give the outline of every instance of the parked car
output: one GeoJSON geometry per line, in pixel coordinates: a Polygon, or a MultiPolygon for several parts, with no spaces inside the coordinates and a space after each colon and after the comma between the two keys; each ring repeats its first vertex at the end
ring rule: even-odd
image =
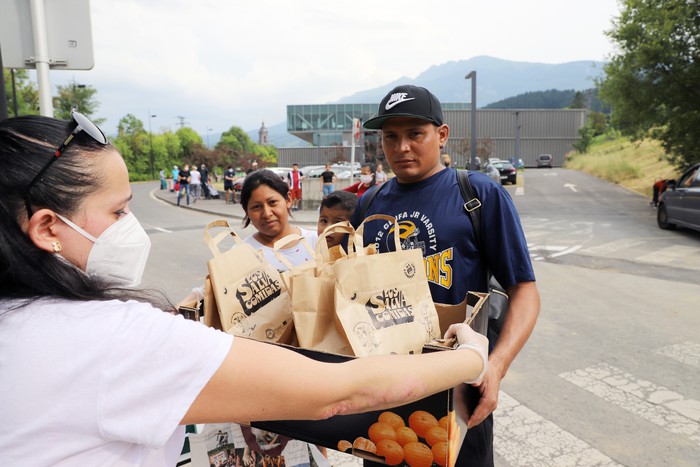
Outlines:
{"type": "Polygon", "coordinates": [[[272,171],[278,175],[282,178],[286,177],[288,172],[292,171],[292,167],[267,167],[266,169],[272,171]]]}
{"type": "Polygon", "coordinates": [[[511,163],[507,161],[500,160],[491,164],[499,171],[501,184],[511,183],[512,184],[517,184],[517,169],[511,163]]]}
{"type": "Polygon", "coordinates": [[[665,229],[672,230],[679,226],[700,231],[700,163],[692,166],[687,170],[675,182],[668,184],[670,185],[662,195],[659,201],[657,213],[657,223],[660,228],[665,229]]]}
{"type": "Polygon", "coordinates": [[[537,156],[536,160],[536,164],[537,168],[544,167],[552,168],[552,166],[553,156],[549,154],[541,154],[537,156]]]}

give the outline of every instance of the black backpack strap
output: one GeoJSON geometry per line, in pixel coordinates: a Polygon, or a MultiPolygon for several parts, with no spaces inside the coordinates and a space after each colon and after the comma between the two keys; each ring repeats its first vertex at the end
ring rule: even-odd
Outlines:
{"type": "Polygon", "coordinates": [[[480,213],[481,201],[477,198],[469,179],[467,170],[457,170],[457,177],[458,185],[464,201],[465,201],[463,207],[471,219],[475,234],[475,237],[479,251],[481,252],[480,225],[480,213]]]}
{"type": "Polygon", "coordinates": [[[388,182],[386,182],[379,185],[376,185],[371,188],[362,196],[360,200],[361,204],[360,209],[360,219],[364,220],[367,212],[372,202],[378,193],[388,182]]]}

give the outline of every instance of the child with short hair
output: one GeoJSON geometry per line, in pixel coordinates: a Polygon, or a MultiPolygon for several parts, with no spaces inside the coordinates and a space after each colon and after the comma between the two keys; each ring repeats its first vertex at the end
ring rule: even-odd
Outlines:
{"type": "MultiPolygon", "coordinates": [[[[336,223],[344,221],[349,221],[356,208],[358,201],[358,197],[352,193],[346,191],[338,190],[330,193],[327,197],[322,200],[319,212],[319,217],[317,226],[319,236],[329,226],[336,223]]],[[[327,243],[329,248],[340,244],[345,234],[337,233],[326,237],[327,243]]]]}

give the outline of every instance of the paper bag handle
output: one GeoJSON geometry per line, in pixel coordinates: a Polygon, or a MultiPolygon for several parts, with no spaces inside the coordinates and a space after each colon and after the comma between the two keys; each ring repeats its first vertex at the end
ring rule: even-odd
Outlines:
{"type": "MultiPolygon", "coordinates": [[[[342,221],[337,223],[327,226],[319,237],[316,244],[316,256],[322,260],[323,264],[327,264],[330,263],[330,256],[329,249],[327,244],[326,237],[335,233],[344,233],[349,234],[349,238],[348,245],[346,245],[346,249],[341,249],[345,256],[350,255],[346,251],[352,243],[350,241],[355,239],[355,230],[349,222],[350,221],[342,221]]],[[[354,245],[355,251],[358,247],[357,244],[354,245]]],[[[360,243],[359,248],[363,248],[360,243]]]]}
{"type": "MultiPolygon", "coordinates": [[[[365,223],[372,221],[379,220],[384,220],[390,222],[394,224],[394,233],[395,251],[402,251],[402,249],[399,232],[399,227],[398,222],[396,218],[392,216],[383,214],[374,214],[365,218],[358,228],[356,230],[355,234],[356,238],[354,243],[357,244],[359,238],[359,244],[364,245],[363,235],[365,223]]],[[[362,247],[360,250],[362,251],[362,247]]]]}
{"type": "Polygon", "coordinates": [[[299,234],[294,233],[286,236],[276,241],[273,245],[273,252],[280,261],[283,264],[291,271],[296,269],[288,259],[278,251],[285,246],[295,241],[300,242],[311,256],[315,258],[315,251],[313,250],[305,237],[299,234]]]}
{"type": "Polygon", "coordinates": [[[227,236],[232,236],[237,245],[242,243],[241,239],[238,235],[232,228],[227,220],[220,219],[211,222],[206,226],[203,234],[205,243],[208,246],[214,257],[220,256],[222,253],[218,246],[227,236]],[[209,231],[217,227],[222,227],[227,229],[221,232],[219,232],[213,239],[209,231]]]}

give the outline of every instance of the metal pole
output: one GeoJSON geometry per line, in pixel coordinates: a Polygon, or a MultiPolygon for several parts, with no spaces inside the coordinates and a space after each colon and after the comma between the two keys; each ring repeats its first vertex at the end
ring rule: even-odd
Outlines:
{"type": "Polygon", "coordinates": [[[3,73],[0,77],[0,120],[4,120],[4,119],[8,118],[7,106],[7,98],[5,84],[3,63],[2,60],[2,51],[0,46],[0,71],[3,73]]]}
{"type": "Polygon", "coordinates": [[[154,157],[152,140],[151,123],[151,119],[152,117],[156,117],[156,115],[152,115],[149,110],[148,114],[149,116],[149,135],[150,155],[150,159],[151,175],[152,179],[155,179],[154,164],[154,157]]]}
{"type": "Polygon", "coordinates": [[[469,168],[472,170],[477,170],[476,156],[477,148],[477,131],[476,92],[476,71],[472,71],[466,75],[465,79],[471,79],[471,102],[470,121],[471,125],[470,134],[470,161],[469,168]]]}
{"type": "Polygon", "coordinates": [[[515,130],[515,141],[514,154],[516,161],[521,158],[520,139],[520,132],[521,128],[520,119],[520,112],[516,110],[515,115],[516,119],[515,130]]]}
{"type": "Polygon", "coordinates": [[[35,53],[34,61],[37,74],[38,89],[39,93],[40,114],[43,116],[53,117],[53,107],[49,74],[50,66],[48,52],[48,38],[44,0],[30,0],[30,5],[35,53]]]}

